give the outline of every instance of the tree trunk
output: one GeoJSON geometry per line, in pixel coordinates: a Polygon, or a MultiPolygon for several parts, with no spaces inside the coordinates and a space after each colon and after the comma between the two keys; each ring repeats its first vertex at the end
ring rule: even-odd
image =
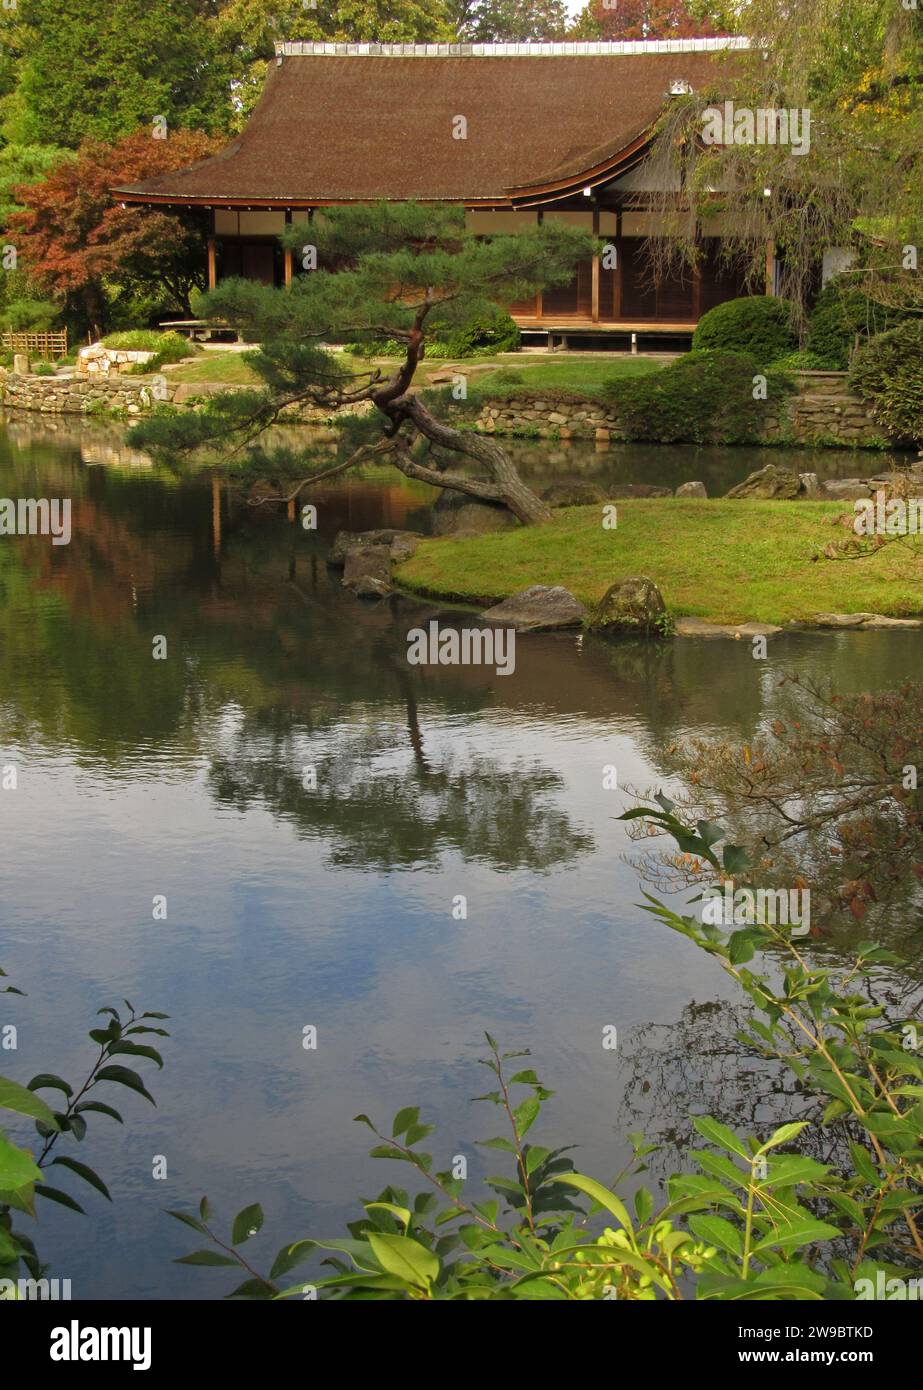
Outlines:
{"type": "Polygon", "coordinates": [[[379,406],[398,426],[405,420],[410,420],[419,433],[436,445],[476,462],[489,472],[492,482],[448,473],[416,462],[411,456],[408,448],[395,441],[395,463],[406,475],[442,488],[449,488],[486,500],[503,504],[525,525],[541,524],[552,520],[552,511],[521,479],[509,455],[494,441],[474,432],[455,429],[432,415],[418,396],[406,394],[379,406]]]}

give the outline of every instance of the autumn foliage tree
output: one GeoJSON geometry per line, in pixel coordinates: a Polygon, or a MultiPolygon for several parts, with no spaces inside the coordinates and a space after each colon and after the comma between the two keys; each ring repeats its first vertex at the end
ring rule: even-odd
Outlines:
{"type": "Polygon", "coordinates": [[[83,144],[76,156],[57,163],[41,182],[15,188],[15,197],[25,208],[9,217],[8,234],[18,253],[19,265],[41,289],[61,302],[65,313],[98,336],[107,325],[114,300],[121,294],[147,295],[167,310],[188,312],[191,289],[204,286],[205,226],[193,216],[119,204],[110,196],[112,187],[137,182],[186,166],[215,152],[222,141],[199,132],[176,131],[163,141],[143,129],[112,144],[93,141],[83,144]]]}
{"type": "Polygon", "coordinates": [[[709,16],[699,13],[701,7],[678,0],[590,0],[578,21],[578,28],[582,37],[594,36],[607,41],[707,37],[729,32],[726,28],[715,28],[709,16]]]}

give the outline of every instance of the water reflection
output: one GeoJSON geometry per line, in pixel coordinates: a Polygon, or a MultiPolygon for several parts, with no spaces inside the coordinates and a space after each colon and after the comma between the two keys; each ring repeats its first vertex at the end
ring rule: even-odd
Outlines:
{"type": "Polygon", "coordinates": [[[428,492],[385,475],[326,489],[317,536],[243,504],[226,485],[86,462],[87,437],[12,435],[0,445],[2,495],[70,495],[74,500],[74,541],[64,548],[25,538],[0,544],[0,763],[19,766],[19,790],[0,794],[4,846],[0,961],[29,996],[4,998],[2,1017],[21,1025],[16,1073],[86,1071],[83,1033],[100,1005],[123,996],[174,1015],[156,1109],[130,1108],[124,1133],[95,1132],[90,1159],[108,1178],[115,1202],[85,1223],[64,1210],[43,1216],[43,1237],[79,1297],[212,1296],[217,1284],[169,1260],[186,1248],[161,1214],[207,1191],[224,1212],[263,1199],[268,1243],[339,1228],[375,1181],[350,1118],[361,1110],[385,1121],[402,1104],[420,1103],[439,1126],[437,1157],[466,1152],[474,1182],[494,1167],[471,1147],[481,1128],[467,1101],[484,1088],[476,1062],[484,1028],[511,1047],[532,1046],[540,1074],[558,1093],[537,1142],[580,1140],[582,1166],[607,1177],[625,1161],[624,1122],[638,1076],[660,1084],[641,1029],[678,1020],[683,1066],[662,1084],[673,1123],[712,1091],[730,1109],[747,1088],[696,1057],[716,1036],[730,988],[711,960],[643,917],[618,815],[625,800],[603,786],[603,767],[616,764],[621,785],[662,779],[667,742],[705,732],[748,738],[775,706],[780,669],[832,675],[843,690],[889,685],[917,669],[916,639],[901,632],[784,637],[759,664],[740,643],[611,644],[561,635],[521,641],[512,677],[477,668],[408,668],[406,630],[438,612],[402,599],[370,606],[346,597],[323,557],[334,530],[390,523],[424,528],[428,492]],[[601,1028],[613,1022],[630,1042],[620,1062],[600,1047],[601,1028]],[[168,1156],[169,1181],[151,1182],[151,1154],[168,1156]],[[319,1027],[317,1054],[301,1049],[304,1024],[319,1027]],[[166,922],[151,918],[155,893],[170,903],[166,922]],[[168,660],[152,660],[154,636],[168,638],[168,660]],[[467,900],[467,918],[451,914],[459,894],[467,900]]]}

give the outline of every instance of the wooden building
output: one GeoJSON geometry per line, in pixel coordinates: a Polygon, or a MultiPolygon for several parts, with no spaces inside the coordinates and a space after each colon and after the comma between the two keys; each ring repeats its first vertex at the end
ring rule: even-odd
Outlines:
{"type": "Polygon", "coordinates": [[[277,239],[286,223],[307,220],[325,206],[382,199],[461,202],[472,229],[488,233],[525,228],[556,217],[591,230],[615,248],[614,267],[589,259],[569,284],[510,308],[522,328],[556,332],[689,334],[704,311],[743,292],[742,281],[719,266],[717,228],[700,228],[705,254],[697,270],[655,285],[644,255],[644,241],[654,228],[650,168],[643,165],[656,121],[669,101],[691,89],[714,88],[731,50],[748,46],[741,38],[633,42],[488,44],[457,45],[280,43],[259,103],[243,133],[217,156],[146,182],[112,190],[122,202],[200,209],[209,220],[208,282],[235,275],[281,285],[290,282],[296,267],[277,239]]]}

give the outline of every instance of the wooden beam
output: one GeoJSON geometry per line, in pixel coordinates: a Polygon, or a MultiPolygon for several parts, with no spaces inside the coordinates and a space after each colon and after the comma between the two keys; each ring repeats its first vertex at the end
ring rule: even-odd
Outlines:
{"type": "Polygon", "coordinates": [[[622,225],[622,211],[618,210],[615,242],[616,250],[616,263],[614,275],[613,300],[613,307],[612,311],[614,319],[619,319],[622,314],[622,286],[623,264],[622,225]]]}
{"type": "Polygon", "coordinates": [[[216,252],[216,240],[214,236],[209,236],[207,244],[208,266],[208,289],[216,289],[217,281],[216,252]]]}
{"type": "MultiPolygon", "coordinates": [[[[535,297],[535,313],[536,319],[541,320],[543,311],[542,293],[539,289],[535,297]]],[[[543,222],[543,210],[539,208],[536,214],[536,222],[539,227],[543,222]]]]}
{"type": "MultiPolygon", "coordinates": [[[[593,256],[591,271],[591,317],[593,322],[598,322],[600,314],[600,258],[598,253],[593,256]]],[[[593,208],[592,219],[592,233],[595,239],[599,239],[600,223],[600,213],[597,205],[593,208]]]]}
{"type": "MultiPolygon", "coordinates": [[[[284,248],[284,283],[286,288],[290,287],[293,277],[293,254],[291,248],[284,248]]],[[[287,209],[285,213],[285,224],[287,228],[292,225],[293,219],[291,210],[287,209]]]]}

